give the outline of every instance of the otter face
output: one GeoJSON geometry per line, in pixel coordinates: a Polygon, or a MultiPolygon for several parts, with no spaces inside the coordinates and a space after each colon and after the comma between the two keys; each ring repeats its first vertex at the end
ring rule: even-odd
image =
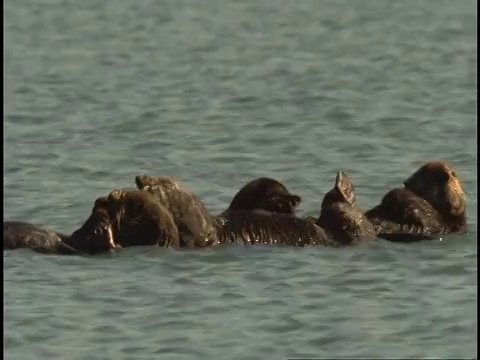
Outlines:
{"type": "Polygon", "coordinates": [[[115,242],[110,218],[105,208],[95,206],[90,216],[81,228],[74,232],[71,237],[72,246],[82,251],[93,254],[109,251],[119,247],[115,242]]]}
{"type": "Polygon", "coordinates": [[[356,201],[355,196],[355,192],[353,184],[347,174],[343,171],[339,171],[336,176],[335,185],[324,197],[321,208],[325,208],[337,203],[346,203],[354,206],[356,201]]]}
{"type": "Polygon", "coordinates": [[[90,237],[90,244],[92,249],[96,252],[107,251],[122,247],[115,242],[113,233],[112,224],[109,217],[108,212],[104,211],[95,211],[93,219],[94,223],[93,230],[93,236],[90,237]]]}
{"type": "Polygon", "coordinates": [[[443,161],[432,161],[426,163],[420,168],[404,182],[404,186],[408,189],[426,200],[442,214],[452,216],[460,216],[465,213],[466,201],[466,196],[462,186],[461,181],[451,166],[443,161]]]}
{"type": "MultiPolygon", "coordinates": [[[[130,213],[135,205],[135,201],[131,201],[131,193],[130,191],[115,189],[107,195],[106,209],[112,220],[115,221],[117,227],[119,227],[122,220],[126,213],[130,213]]],[[[104,199],[101,199],[103,204],[104,199]]]]}
{"type": "Polygon", "coordinates": [[[271,178],[262,177],[251,181],[244,185],[234,197],[229,205],[228,210],[234,211],[243,210],[264,210],[275,213],[286,214],[293,214],[296,207],[301,203],[301,197],[295,194],[290,193],[287,188],[283,184],[276,180],[271,178]]]}

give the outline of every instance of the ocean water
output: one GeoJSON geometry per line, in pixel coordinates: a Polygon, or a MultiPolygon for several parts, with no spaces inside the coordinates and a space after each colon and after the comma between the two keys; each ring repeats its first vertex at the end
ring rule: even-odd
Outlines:
{"type": "Polygon", "coordinates": [[[5,359],[177,359],[394,358],[472,358],[477,356],[477,187],[476,169],[477,57],[476,2],[472,0],[373,1],[320,0],[114,1],[9,0],[5,1],[4,131],[4,218],[39,223],[62,232],[71,232],[87,218],[95,199],[116,188],[133,187],[135,174],[169,175],[178,178],[202,198],[212,212],[221,212],[242,184],[258,176],[274,176],[303,197],[300,213],[317,215],[323,194],[331,188],[337,170],[344,169],[355,183],[359,205],[365,210],[375,205],[387,190],[398,185],[426,160],[448,160],[461,176],[467,194],[469,234],[430,242],[395,244],[379,240],[367,245],[347,249],[224,246],[205,250],[164,250],[134,247],[109,256],[83,257],[46,256],[27,250],[4,252],[4,339],[5,359]]]}

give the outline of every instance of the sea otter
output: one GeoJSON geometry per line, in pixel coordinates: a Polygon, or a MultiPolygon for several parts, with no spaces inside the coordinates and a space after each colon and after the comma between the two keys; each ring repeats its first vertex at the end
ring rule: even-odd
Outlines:
{"type": "Polygon", "coordinates": [[[284,214],[294,214],[296,207],[301,203],[301,197],[292,193],[280,182],[274,179],[266,177],[260,177],[249,182],[242,187],[233,198],[229,206],[223,214],[229,211],[260,210],[264,210],[270,212],[284,214]]]}
{"type": "Polygon", "coordinates": [[[107,210],[112,221],[113,234],[115,241],[123,247],[149,245],[156,245],[162,247],[180,247],[180,241],[177,226],[170,212],[157,202],[155,198],[147,192],[136,190],[121,190],[117,189],[112,191],[104,202],[103,206],[107,210]]]}
{"type": "Polygon", "coordinates": [[[445,234],[456,233],[466,233],[467,229],[466,218],[466,197],[460,179],[452,167],[444,161],[429,161],[422,166],[404,182],[404,186],[389,191],[383,198],[380,204],[369,210],[364,214],[374,225],[378,237],[392,241],[404,242],[433,239],[445,234]]]}
{"type": "Polygon", "coordinates": [[[3,232],[4,250],[23,248],[29,248],[39,252],[57,254],[95,254],[109,251],[118,247],[113,238],[111,224],[108,215],[102,208],[98,208],[95,204],[89,217],[84,224],[70,235],[61,234],[41,226],[19,221],[4,221],[3,232]]]}
{"type": "Polygon", "coordinates": [[[179,182],[170,177],[158,177],[146,175],[140,175],[135,177],[135,182],[138,189],[153,195],[162,206],[171,213],[178,230],[182,247],[202,247],[209,246],[216,243],[216,233],[217,221],[215,217],[211,215],[202,202],[196,195],[185,187],[179,182]]]}

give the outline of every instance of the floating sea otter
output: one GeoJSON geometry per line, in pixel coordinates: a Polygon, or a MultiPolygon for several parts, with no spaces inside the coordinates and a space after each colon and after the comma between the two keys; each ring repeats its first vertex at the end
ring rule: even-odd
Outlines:
{"type": "Polygon", "coordinates": [[[335,241],[345,244],[354,244],[375,238],[376,232],[373,226],[360,209],[356,205],[356,199],[354,186],[347,174],[343,171],[339,171],[336,176],[335,185],[324,197],[321,207],[320,217],[316,220],[316,224],[325,229],[335,241]]]}
{"type": "Polygon", "coordinates": [[[70,235],[61,234],[43,227],[24,222],[14,221],[4,221],[3,228],[3,234],[4,250],[23,248],[29,248],[42,253],[63,254],[95,254],[109,251],[118,247],[113,238],[111,223],[108,214],[99,206],[96,201],[90,216],[84,224],[70,235]]]}
{"type": "Polygon", "coordinates": [[[365,213],[366,217],[374,224],[378,237],[392,241],[404,242],[438,238],[444,234],[467,232],[466,215],[466,203],[465,194],[460,179],[450,165],[443,161],[429,161],[422,166],[404,182],[404,187],[393,189],[384,196],[380,204],[365,213]]]}
{"type": "Polygon", "coordinates": [[[242,187],[233,198],[228,208],[224,213],[231,211],[260,210],[264,210],[270,212],[284,214],[294,214],[296,207],[301,203],[301,197],[292,193],[280,182],[274,179],[266,177],[260,177],[249,182],[242,187]]]}
{"type": "Polygon", "coordinates": [[[216,243],[217,219],[211,215],[202,202],[196,195],[177,181],[170,177],[157,177],[145,175],[135,176],[135,182],[139,190],[152,194],[156,198],[160,205],[170,212],[177,227],[180,237],[180,243],[182,247],[204,247],[216,243]]]}
{"type": "Polygon", "coordinates": [[[136,190],[117,190],[112,191],[103,202],[103,207],[107,211],[112,222],[113,235],[116,243],[120,244],[123,247],[149,245],[155,245],[163,247],[179,247],[180,245],[178,230],[171,213],[158,203],[154,197],[147,192],[136,190]]]}

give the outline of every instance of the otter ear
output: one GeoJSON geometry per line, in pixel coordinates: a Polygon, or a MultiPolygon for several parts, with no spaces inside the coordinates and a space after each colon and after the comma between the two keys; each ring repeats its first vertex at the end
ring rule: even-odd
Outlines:
{"type": "Polygon", "coordinates": [[[347,174],[343,171],[342,170],[337,173],[335,183],[335,188],[344,200],[351,204],[352,206],[355,202],[355,198],[354,187],[350,179],[347,174]]]}

